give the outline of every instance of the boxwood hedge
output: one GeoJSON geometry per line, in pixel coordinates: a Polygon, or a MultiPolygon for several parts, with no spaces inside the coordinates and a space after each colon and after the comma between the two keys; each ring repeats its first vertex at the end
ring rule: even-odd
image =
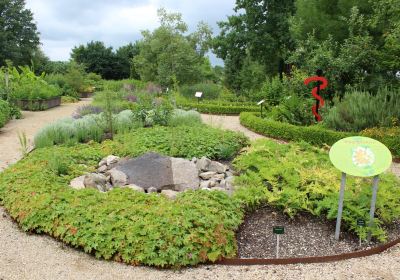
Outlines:
{"type": "Polygon", "coordinates": [[[358,133],[354,132],[342,132],[331,130],[318,126],[298,126],[266,119],[260,118],[258,113],[245,112],[240,113],[240,123],[251,130],[260,134],[273,138],[292,141],[304,141],[313,145],[322,146],[325,144],[332,145],[340,139],[351,136],[359,135],[373,138],[385,144],[391,150],[393,157],[400,157],[400,128],[396,127],[390,128],[377,128],[367,129],[358,133]]]}

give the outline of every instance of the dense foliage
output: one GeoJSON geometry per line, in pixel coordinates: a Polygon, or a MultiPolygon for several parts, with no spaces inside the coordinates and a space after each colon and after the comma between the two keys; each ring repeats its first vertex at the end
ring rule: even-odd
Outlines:
{"type": "Polygon", "coordinates": [[[4,101],[0,99],[0,128],[4,126],[10,118],[11,110],[10,112],[10,107],[8,103],[9,102],[4,101]]]}
{"type": "Polygon", "coordinates": [[[400,125],[400,89],[394,90],[390,90],[387,88],[378,89],[377,95],[372,95],[367,92],[357,91],[347,92],[343,100],[330,110],[324,120],[324,124],[331,129],[346,131],[360,131],[367,128],[378,127],[389,127],[397,125],[400,125]]]}
{"type": "Polygon", "coordinates": [[[129,189],[116,189],[107,193],[101,193],[93,189],[88,189],[77,191],[68,187],[69,181],[75,177],[93,170],[101,158],[112,153],[121,156],[136,156],[146,151],[155,150],[172,155],[181,155],[187,158],[194,156],[213,156],[209,149],[215,147],[215,143],[205,144],[201,142],[196,148],[180,149],[185,147],[183,142],[192,137],[181,139],[188,133],[208,142],[210,133],[222,134],[222,132],[209,130],[207,136],[201,138],[203,130],[197,132],[186,127],[184,133],[179,133],[177,138],[173,138],[174,131],[166,128],[144,129],[140,131],[138,137],[134,134],[126,135],[117,142],[107,142],[101,145],[97,144],[80,145],[72,147],[58,147],[39,149],[12,167],[0,174],[0,199],[11,215],[22,227],[25,231],[32,231],[49,234],[71,245],[93,254],[98,258],[110,259],[134,265],[144,264],[163,267],[193,265],[203,262],[214,261],[222,257],[233,257],[236,253],[235,230],[242,221],[243,213],[237,203],[221,192],[191,191],[180,194],[174,201],[161,195],[140,193],[129,189]],[[53,158],[58,158],[57,166],[62,168],[53,169],[53,158]],[[163,133],[171,134],[167,138],[158,136],[163,133]],[[159,143],[160,138],[170,140],[159,143]],[[152,136],[148,141],[144,136],[152,136]]]}
{"type": "MultiPolygon", "coordinates": [[[[325,216],[329,220],[336,220],[340,183],[340,172],[331,165],[327,151],[320,148],[315,148],[308,144],[304,143],[293,145],[280,144],[269,140],[262,140],[255,143],[246,154],[240,156],[235,160],[234,165],[242,174],[235,182],[242,187],[236,195],[249,205],[254,207],[262,203],[267,203],[281,210],[291,217],[301,212],[308,212],[317,216],[325,216]]],[[[347,179],[342,220],[345,228],[357,233],[363,238],[366,238],[367,229],[357,226],[357,219],[369,220],[369,210],[372,191],[370,178],[354,178],[347,179]]],[[[386,240],[386,235],[383,226],[388,225],[400,218],[400,206],[398,202],[400,198],[400,181],[392,174],[381,174],[376,211],[375,224],[372,229],[372,235],[381,240],[386,240]]]]}
{"type": "Polygon", "coordinates": [[[191,85],[187,85],[183,86],[180,88],[180,92],[182,96],[190,99],[195,99],[195,93],[198,92],[202,92],[203,94],[201,98],[204,99],[216,99],[219,97],[222,90],[221,86],[218,85],[213,83],[197,83],[199,84],[191,85]]]}

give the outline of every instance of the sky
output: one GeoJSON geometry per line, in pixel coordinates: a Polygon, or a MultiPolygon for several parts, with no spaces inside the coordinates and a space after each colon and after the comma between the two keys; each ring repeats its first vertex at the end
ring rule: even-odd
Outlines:
{"type": "MultiPolygon", "coordinates": [[[[158,27],[157,9],[163,7],[169,12],[178,12],[182,14],[184,21],[189,25],[189,32],[195,31],[198,21],[204,21],[210,25],[215,34],[218,34],[217,21],[222,21],[234,13],[235,0],[201,0],[197,1],[189,0],[26,0],[26,7],[32,11],[40,33],[42,48],[47,56],[52,60],[63,61],[69,60],[72,47],[92,41],[102,41],[108,46],[112,46],[114,49],[140,39],[142,30],[152,30],[158,27]]],[[[211,54],[210,58],[213,65],[221,65],[222,61],[211,54]]]]}

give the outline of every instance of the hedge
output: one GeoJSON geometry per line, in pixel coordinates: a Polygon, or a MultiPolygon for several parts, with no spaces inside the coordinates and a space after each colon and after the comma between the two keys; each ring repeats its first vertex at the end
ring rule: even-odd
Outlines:
{"type": "Polygon", "coordinates": [[[240,114],[240,123],[251,130],[258,133],[269,137],[286,140],[300,141],[304,141],[314,145],[321,146],[325,144],[331,145],[343,138],[356,135],[354,133],[338,132],[314,126],[305,127],[303,126],[296,126],[291,124],[259,118],[256,113],[244,112],[240,114]]]}
{"type": "Polygon", "coordinates": [[[242,112],[240,115],[240,123],[251,130],[260,134],[270,137],[285,140],[304,141],[314,145],[321,146],[325,144],[332,145],[339,140],[343,138],[358,135],[373,138],[385,144],[391,151],[394,157],[400,157],[400,127],[388,128],[373,128],[364,130],[359,133],[353,132],[343,132],[335,131],[316,126],[297,126],[286,123],[270,120],[260,118],[257,114],[249,112],[242,112]]]}
{"type": "Polygon", "coordinates": [[[242,112],[259,112],[260,110],[259,106],[254,106],[246,104],[241,106],[240,103],[225,103],[217,104],[205,103],[199,102],[201,103],[178,102],[176,106],[184,110],[195,109],[200,113],[215,114],[238,115],[242,112]]]}

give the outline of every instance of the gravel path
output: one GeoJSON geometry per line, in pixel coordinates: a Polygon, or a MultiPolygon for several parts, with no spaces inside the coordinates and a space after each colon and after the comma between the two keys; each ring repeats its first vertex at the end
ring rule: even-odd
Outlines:
{"type": "MultiPolygon", "coordinates": [[[[175,271],[171,270],[163,270],[145,267],[133,267],[117,263],[98,260],[87,254],[64,245],[50,237],[36,234],[30,235],[21,231],[17,225],[10,219],[4,209],[0,207],[0,280],[21,279],[113,279],[211,279],[314,279],[400,279],[400,246],[395,247],[379,255],[364,258],[332,263],[320,264],[276,266],[217,266],[207,265],[175,271]]],[[[19,157],[19,146],[16,131],[24,131],[30,140],[39,128],[51,121],[71,114],[77,104],[69,104],[45,112],[25,113],[25,119],[9,123],[0,134],[0,156],[1,164],[15,162],[19,157]]],[[[237,117],[212,117],[206,116],[206,120],[222,120],[221,127],[242,131],[253,139],[262,137],[249,132],[244,128],[240,127],[237,117]]]]}

